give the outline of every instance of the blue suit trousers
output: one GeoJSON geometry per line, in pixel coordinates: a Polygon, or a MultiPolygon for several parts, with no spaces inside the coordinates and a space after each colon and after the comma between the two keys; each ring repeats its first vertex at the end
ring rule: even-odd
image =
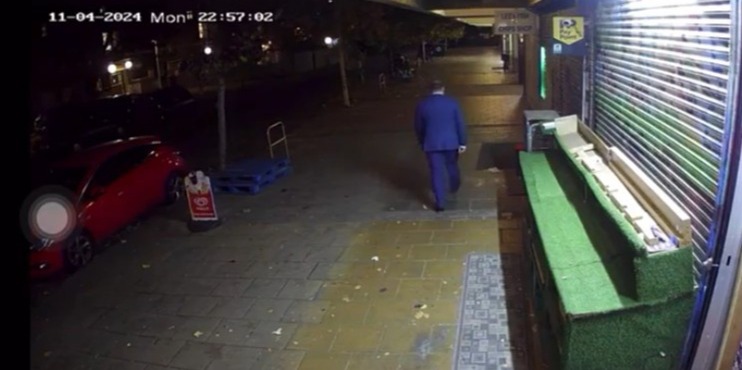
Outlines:
{"type": "Polygon", "coordinates": [[[450,192],[457,192],[461,184],[460,171],[458,165],[458,159],[459,155],[458,150],[447,150],[443,151],[432,151],[426,152],[426,155],[430,172],[432,189],[435,195],[436,207],[445,208],[446,204],[446,173],[448,176],[448,182],[450,192]]]}

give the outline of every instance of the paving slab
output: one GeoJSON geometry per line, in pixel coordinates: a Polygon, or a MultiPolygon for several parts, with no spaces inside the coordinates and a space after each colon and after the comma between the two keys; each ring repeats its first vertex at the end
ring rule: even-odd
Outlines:
{"type": "MultiPolygon", "coordinates": [[[[461,300],[467,295],[463,279],[470,253],[520,253],[518,215],[514,212],[517,199],[502,199],[504,178],[480,167],[487,143],[512,141],[521,137],[517,124],[522,106],[519,89],[510,87],[512,77],[490,70],[497,56],[485,49],[452,49],[450,55],[424,66],[423,79],[408,85],[396,85],[383,97],[372,88],[355,90],[359,102],[348,109],[330,105],[322,114],[289,124],[294,172],[254,196],[217,195],[216,203],[224,225],[207,233],[189,234],[183,221],[188,212],[184,201],[160,210],[128,232],[96,258],[93,264],[66,280],[37,287],[31,312],[32,363],[34,369],[286,369],[451,369],[454,363],[461,300]],[[446,212],[433,213],[424,156],[418,149],[412,131],[412,112],[428,77],[439,76],[449,83],[449,91],[461,101],[470,126],[469,150],[461,156],[462,187],[446,212]]],[[[235,140],[249,132],[230,125],[235,140]]],[[[238,159],[244,154],[238,145],[231,155],[238,159]]],[[[203,163],[214,155],[204,152],[203,163]]],[[[521,334],[511,333],[515,341],[521,334]]]]}

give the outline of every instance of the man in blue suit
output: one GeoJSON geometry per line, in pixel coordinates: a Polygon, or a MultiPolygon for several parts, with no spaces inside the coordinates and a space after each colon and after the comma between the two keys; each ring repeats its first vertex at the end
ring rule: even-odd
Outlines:
{"type": "Polygon", "coordinates": [[[453,193],[457,192],[461,184],[460,172],[458,165],[458,156],[466,150],[467,140],[466,128],[458,102],[452,98],[444,95],[445,88],[442,82],[435,80],[431,87],[432,93],[418,103],[415,114],[415,130],[419,144],[426,155],[430,172],[432,189],[435,195],[435,212],[442,212],[445,208],[446,194],[445,171],[448,175],[449,190],[453,193]]]}

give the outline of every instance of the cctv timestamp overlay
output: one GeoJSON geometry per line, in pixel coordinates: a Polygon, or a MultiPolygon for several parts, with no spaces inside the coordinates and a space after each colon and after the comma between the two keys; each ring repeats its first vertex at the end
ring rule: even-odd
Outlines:
{"type": "Polygon", "coordinates": [[[194,22],[203,23],[233,23],[252,22],[269,23],[274,21],[275,17],[273,12],[241,12],[235,11],[227,12],[205,11],[194,12],[190,11],[174,13],[166,12],[124,12],[101,11],[97,12],[75,12],[71,13],[61,12],[55,12],[49,13],[48,21],[52,23],[66,22],[89,23],[99,22],[106,23],[142,23],[165,24],[181,24],[194,22]]]}

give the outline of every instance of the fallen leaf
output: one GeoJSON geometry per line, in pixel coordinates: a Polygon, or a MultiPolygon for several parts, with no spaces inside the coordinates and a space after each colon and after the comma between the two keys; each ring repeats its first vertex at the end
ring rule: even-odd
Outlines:
{"type": "Polygon", "coordinates": [[[350,302],[350,298],[347,296],[343,296],[342,298],[342,302],[343,301],[347,303],[350,302]]]}
{"type": "Polygon", "coordinates": [[[361,289],[361,285],[357,285],[353,288],[356,290],[360,290],[361,289]]]}
{"type": "Polygon", "coordinates": [[[387,288],[382,288],[378,291],[382,293],[387,291],[387,288]]]}
{"type": "Polygon", "coordinates": [[[379,261],[379,257],[378,256],[375,256],[371,257],[371,260],[375,262],[378,262],[379,261]]]}
{"type": "Polygon", "coordinates": [[[419,320],[419,319],[423,318],[424,314],[423,312],[419,311],[415,313],[414,317],[419,320]]]}
{"type": "Polygon", "coordinates": [[[151,265],[147,264],[142,264],[141,268],[142,267],[144,269],[148,269],[152,266],[151,265]]]}
{"type": "Polygon", "coordinates": [[[277,335],[281,335],[282,333],[282,328],[278,328],[278,329],[272,332],[272,334],[277,335]]]}
{"type": "Polygon", "coordinates": [[[126,343],[126,347],[130,347],[133,345],[130,343],[126,343]]]}
{"type": "Polygon", "coordinates": [[[203,336],[204,333],[200,331],[195,331],[193,334],[194,337],[199,338],[199,337],[203,336]]]}
{"type": "Polygon", "coordinates": [[[427,205],[423,204],[422,207],[423,209],[427,210],[428,209],[427,205]]]}

